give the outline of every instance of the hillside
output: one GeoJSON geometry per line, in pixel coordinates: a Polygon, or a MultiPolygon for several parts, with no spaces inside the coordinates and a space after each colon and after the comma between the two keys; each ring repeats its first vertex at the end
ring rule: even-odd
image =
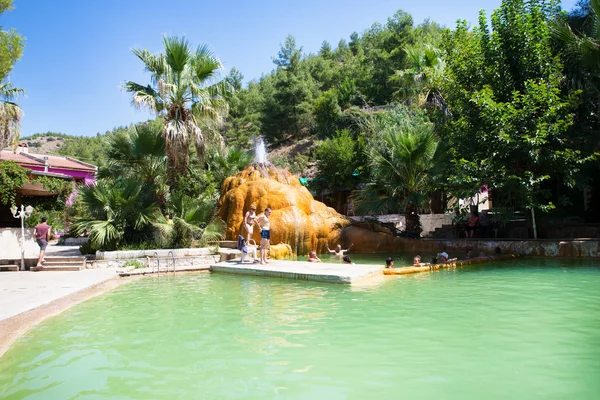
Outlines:
{"type": "Polygon", "coordinates": [[[58,150],[64,145],[65,141],[74,137],[69,135],[58,133],[49,133],[37,134],[30,136],[21,138],[19,142],[22,143],[27,143],[31,153],[40,154],[57,154],[58,150]]]}

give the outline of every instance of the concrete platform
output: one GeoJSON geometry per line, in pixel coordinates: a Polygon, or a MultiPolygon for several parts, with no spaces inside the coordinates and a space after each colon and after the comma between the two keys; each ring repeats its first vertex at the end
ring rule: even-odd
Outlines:
{"type": "Polygon", "coordinates": [[[237,261],[224,261],[210,266],[211,272],[259,276],[264,276],[300,280],[340,284],[354,284],[382,274],[383,266],[358,264],[313,263],[300,261],[293,261],[271,260],[270,264],[264,265],[248,263],[242,264],[237,261]]]}
{"type": "Polygon", "coordinates": [[[174,273],[184,272],[207,271],[210,269],[210,265],[198,265],[196,266],[176,266],[174,270],[173,268],[161,267],[159,272],[156,268],[129,268],[117,270],[117,273],[122,277],[130,276],[149,275],[158,275],[162,276],[170,275],[174,273]]]}
{"type": "Polygon", "coordinates": [[[6,319],[80,291],[117,277],[116,271],[112,269],[91,269],[74,272],[59,271],[48,274],[42,274],[28,271],[5,273],[0,277],[0,321],[6,319]]]}

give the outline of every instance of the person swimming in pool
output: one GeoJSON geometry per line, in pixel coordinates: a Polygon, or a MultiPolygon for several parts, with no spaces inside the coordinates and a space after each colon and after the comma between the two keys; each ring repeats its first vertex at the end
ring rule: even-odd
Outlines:
{"type": "Polygon", "coordinates": [[[348,249],[342,249],[341,245],[338,244],[335,249],[336,250],[331,250],[328,245],[327,243],[326,245],[326,250],[331,254],[337,256],[341,260],[343,260],[345,253],[351,251],[349,250],[353,247],[352,243],[348,249]]]}
{"type": "Polygon", "coordinates": [[[261,215],[253,220],[260,226],[261,230],[260,255],[260,264],[266,264],[268,263],[266,259],[267,250],[270,244],[270,222],[269,217],[272,212],[271,208],[267,207],[262,215],[261,215]]]}
{"type": "Polygon", "coordinates": [[[308,260],[306,261],[311,262],[321,262],[321,260],[317,255],[315,251],[311,251],[309,254],[308,260]]]}

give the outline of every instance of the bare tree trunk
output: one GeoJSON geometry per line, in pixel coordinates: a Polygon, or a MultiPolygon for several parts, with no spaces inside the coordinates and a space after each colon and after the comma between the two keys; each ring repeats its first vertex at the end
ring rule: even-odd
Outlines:
{"type": "Polygon", "coordinates": [[[537,239],[537,228],[535,216],[535,208],[532,207],[531,209],[532,223],[533,233],[534,239],[537,239]]]}

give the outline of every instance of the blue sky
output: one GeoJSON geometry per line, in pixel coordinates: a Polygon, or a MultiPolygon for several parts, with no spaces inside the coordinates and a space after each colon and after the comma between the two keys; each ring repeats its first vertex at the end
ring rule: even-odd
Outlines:
{"type": "MultiPolygon", "coordinates": [[[[129,96],[118,87],[127,79],[146,84],[150,80],[141,63],[131,52],[132,47],[146,48],[153,52],[161,51],[162,35],[183,35],[194,45],[207,44],[229,69],[236,66],[243,74],[247,82],[273,70],[272,59],[289,33],[306,52],[316,52],[324,39],[335,45],[342,38],[348,39],[352,31],[362,32],[375,22],[384,22],[399,9],[411,13],[416,24],[427,18],[452,28],[459,17],[475,24],[479,9],[485,9],[489,14],[502,0],[431,0],[427,1],[387,0],[309,0],[205,1],[181,0],[174,2],[151,0],[107,0],[101,1],[79,0],[14,0],[15,9],[0,16],[0,26],[14,28],[27,39],[23,57],[17,63],[11,75],[11,83],[26,90],[28,96],[19,102],[25,113],[22,122],[22,136],[49,131],[80,135],[91,135],[150,118],[152,114],[132,108],[129,96]]],[[[570,10],[577,0],[564,0],[563,8],[570,10]]]]}

